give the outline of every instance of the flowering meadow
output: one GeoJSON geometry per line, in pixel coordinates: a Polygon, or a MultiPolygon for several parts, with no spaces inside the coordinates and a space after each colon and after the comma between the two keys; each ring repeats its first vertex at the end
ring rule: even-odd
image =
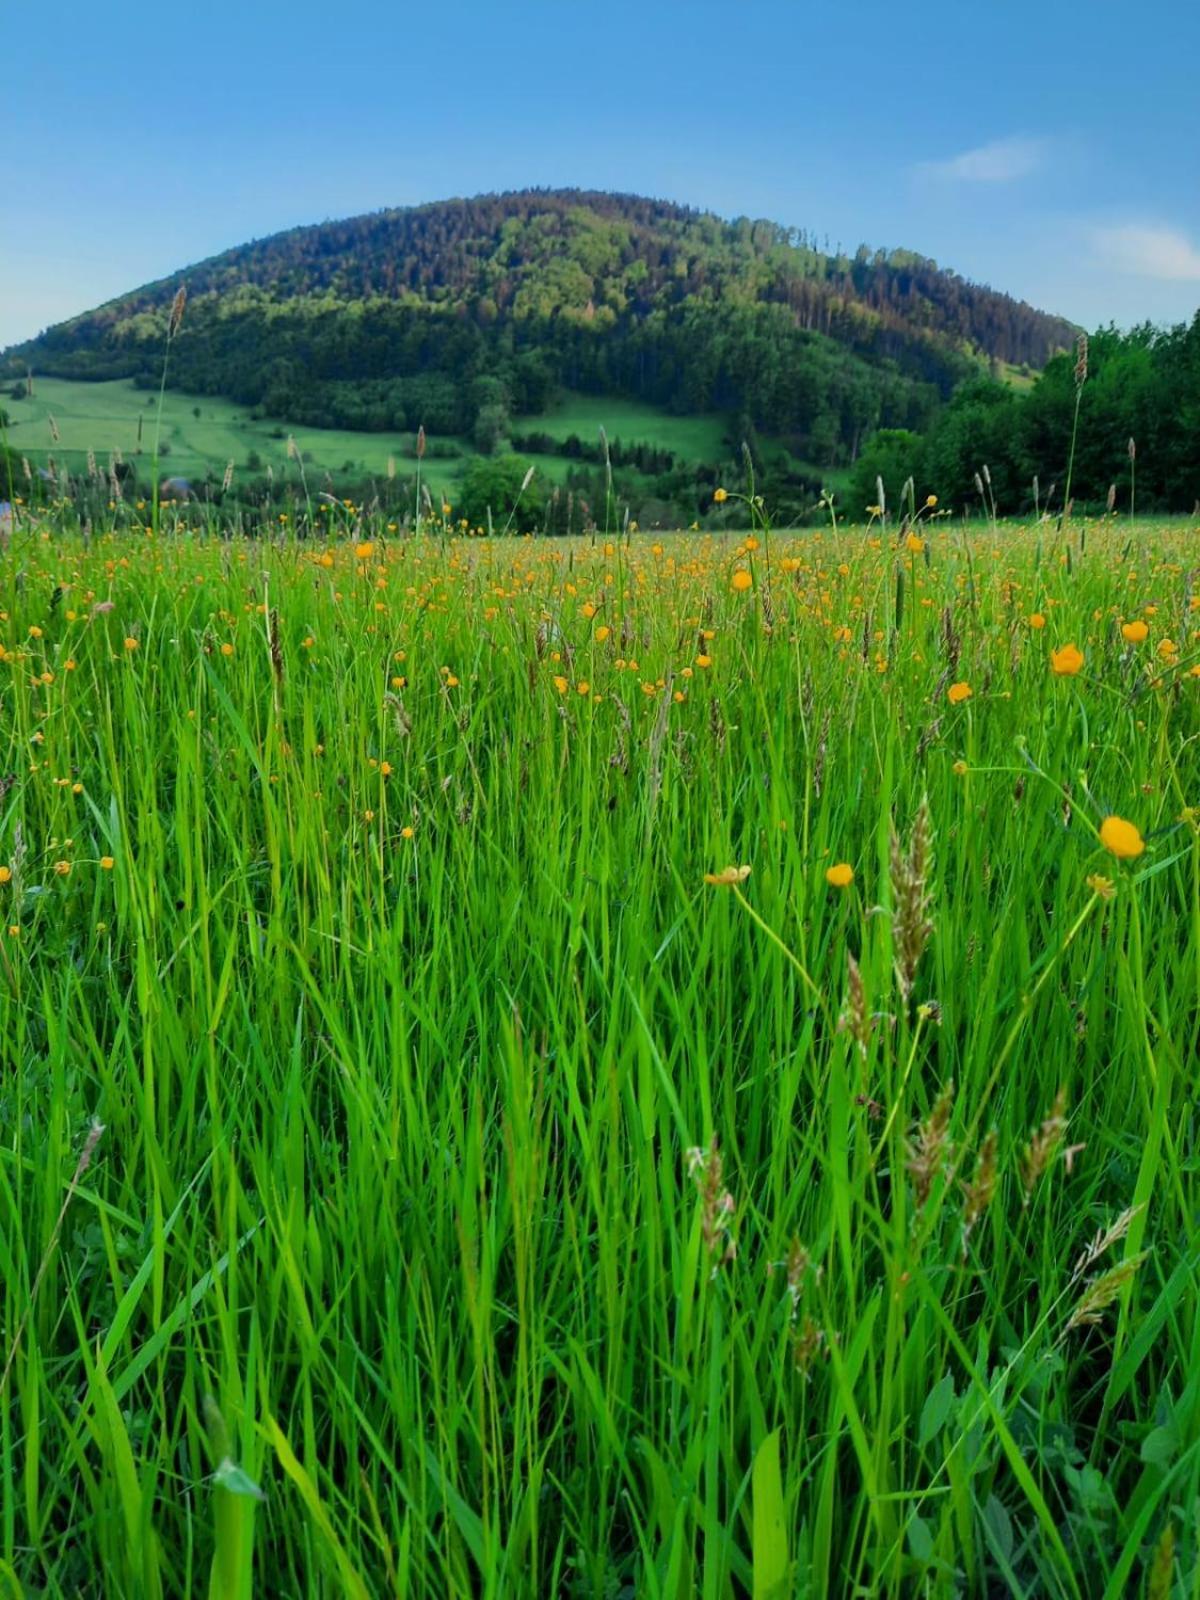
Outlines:
{"type": "Polygon", "coordinates": [[[906,526],[569,540],[402,537],[347,507],[342,531],[243,539],[189,529],[72,532],[52,511],[19,515],[0,560],[0,1592],[5,1595],[446,1597],[1179,1596],[1200,1593],[1200,1156],[1195,1103],[1200,967],[1200,527],[1124,520],[966,527],[925,513],[906,526]]]}

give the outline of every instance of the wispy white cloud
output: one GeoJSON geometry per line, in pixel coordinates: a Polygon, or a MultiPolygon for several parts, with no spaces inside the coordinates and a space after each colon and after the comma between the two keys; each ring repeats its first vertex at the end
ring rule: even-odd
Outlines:
{"type": "Polygon", "coordinates": [[[970,182],[1009,182],[1025,177],[1043,165],[1047,152],[1047,141],[1036,138],[1014,136],[993,141],[946,159],[921,163],[918,170],[936,178],[970,182]]]}
{"type": "Polygon", "coordinates": [[[1116,271],[1130,275],[1179,282],[1200,282],[1200,251],[1181,231],[1165,226],[1130,223],[1096,227],[1091,231],[1096,252],[1103,264],[1116,271]]]}

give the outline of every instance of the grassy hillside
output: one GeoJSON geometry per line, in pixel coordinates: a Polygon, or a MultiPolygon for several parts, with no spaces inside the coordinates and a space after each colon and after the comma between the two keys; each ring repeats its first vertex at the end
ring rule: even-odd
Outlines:
{"type": "MultiPolygon", "coordinates": [[[[275,421],[252,418],[249,409],[219,397],[190,395],[168,390],[164,406],[161,439],[168,448],[163,469],[201,478],[208,470],[219,476],[230,459],[243,469],[252,450],[279,472],[287,466],[286,433],[293,432],[298,447],[319,467],[339,471],[348,462],[372,472],[385,472],[388,454],[397,454],[398,440],[386,436],[309,428],[286,429],[275,421]]],[[[39,463],[52,454],[75,470],[90,449],[102,460],[118,449],[128,461],[139,461],[138,424],[142,420],[141,459],[148,463],[153,450],[157,396],[124,379],[95,383],[39,377],[32,399],[3,401],[10,418],[9,446],[39,463]],[[53,419],[59,440],[53,438],[49,418],[53,419]]],[[[444,465],[461,470],[459,462],[444,465]]]]}
{"type": "Polygon", "coordinates": [[[519,417],[513,425],[516,433],[535,429],[563,442],[573,435],[588,442],[595,440],[602,426],[612,441],[624,444],[646,443],[671,452],[686,460],[717,461],[728,453],[728,424],[718,415],[679,416],[665,412],[660,408],[624,398],[594,396],[566,393],[542,414],[519,417]]]}
{"type": "MultiPolygon", "coordinates": [[[[162,419],[163,473],[203,479],[207,473],[220,478],[230,460],[243,473],[253,453],[279,475],[288,471],[287,437],[293,436],[308,469],[332,474],[334,480],[386,473],[390,457],[401,474],[413,470],[414,436],[288,425],[254,415],[252,409],[223,398],[167,390],[162,419]]],[[[83,471],[89,449],[102,464],[114,450],[148,473],[154,442],[157,395],[125,380],[94,382],[38,377],[32,398],[2,400],[9,417],[8,444],[39,467],[51,456],[74,472],[83,471]],[[138,451],[139,418],[142,424],[140,457],[138,451]]],[[[669,450],[688,461],[716,461],[729,454],[724,425],[718,417],[675,417],[647,404],[568,394],[546,415],[517,419],[513,431],[534,428],[556,439],[579,438],[594,444],[603,425],[611,439],[669,450]]],[[[454,485],[477,452],[469,440],[454,436],[431,439],[431,449],[453,447],[456,456],[427,455],[424,470],[433,482],[454,485]]],[[[537,469],[558,482],[575,463],[564,456],[538,454],[537,469]]]]}

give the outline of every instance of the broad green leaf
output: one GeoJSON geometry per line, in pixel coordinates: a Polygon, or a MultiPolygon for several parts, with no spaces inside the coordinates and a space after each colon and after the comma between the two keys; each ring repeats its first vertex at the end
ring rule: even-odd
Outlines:
{"type": "Polygon", "coordinates": [[[764,1439],[755,1456],[752,1475],[754,1600],[782,1600],[788,1572],[788,1549],[780,1465],[780,1432],[776,1430],[764,1439]]]}
{"type": "Polygon", "coordinates": [[[952,1408],[955,1396],[953,1376],[948,1373],[934,1387],[928,1395],[922,1408],[917,1445],[923,1448],[935,1438],[944,1426],[952,1408]]]}

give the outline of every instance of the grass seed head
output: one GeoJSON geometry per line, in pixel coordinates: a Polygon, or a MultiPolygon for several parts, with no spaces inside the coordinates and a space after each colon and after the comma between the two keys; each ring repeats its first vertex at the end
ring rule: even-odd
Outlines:
{"type": "Polygon", "coordinates": [[[1077,1261],[1072,1274],[1072,1280],[1078,1280],[1102,1256],[1114,1245],[1126,1236],[1134,1219],[1145,1206],[1135,1206],[1124,1210],[1107,1229],[1100,1229],[1077,1261]]]}
{"type": "Polygon", "coordinates": [[[805,1314],[798,1327],[794,1328],[792,1338],[792,1352],[795,1368],[807,1379],[814,1363],[825,1344],[825,1335],[823,1330],[809,1314],[805,1314]]]}
{"type": "Polygon", "coordinates": [[[1173,1588],[1176,1536],[1173,1522],[1168,1519],[1157,1542],[1148,1575],[1146,1589],[1146,1600],[1170,1600],[1173,1588]]]}
{"type": "Polygon", "coordinates": [[[284,673],[284,662],[281,638],[279,612],[273,608],[270,614],[270,654],[274,675],[277,683],[282,684],[284,673]]]}
{"type": "Polygon", "coordinates": [[[185,284],[180,284],[173,298],[169,314],[168,337],[173,339],[179,331],[183,316],[187,297],[187,293],[185,284]]]}
{"type": "Polygon", "coordinates": [[[963,1250],[965,1255],[969,1235],[992,1203],[996,1190],[998,1170],[998,1137],[994,1129],[987,1134],[977,1157],[973,1177],[962,1184],[964,1198],[963,1213],[963,1250]]]}
{"type": "Polygon", "coordinates": [[[953,1153],[953,1146],[949,1139],[949,1126],[953,1103],[953,1082],[948,1082],[941,1092],[929,1116],[918,1127],[907,1147],[906,1168],[913,1180],[916,1203],[919,1209],[926,1203],[935,1183],[944,1170],[953,1153]]]}
{"type": "Polygon", "coordinates": [[[1144,1251],[1123,1261],[1107,1272],[1094,1279],[1086,1286],[1067,1323],[1065,1332],[1069,1333],[1077,1328],[1099,1324],[1107,1310],[1119,1297],[1124,1289],[1132,1280],[1148,1253],[1144,1251]]]}
{"type": "Polygon", "coordinates": [[[865,989],[859,966],[852,953],[847,951],[847,991],[846,998],[838,1023],[838,1030],[849,1034],[861,1055],[865,1060],[872,1023],[868,1010],[865,989]]]}
{"type": "Polygon", "coordinates": [[[1060,1147],[1067,1127],[1066,1108],[1066,1089],[1062,1086],[1057,1094],[1050,1112],[1038,1129],[1033,1132],[1024,1152],[1022,1164],[1022,1180],[1025,1206],[1029,1203],[1037,1183],[1050,1167],[1060,1147]]]}
{"type": "Polygon", "coordinates": [[[700,1195],[702,1236],[705,1249],[712,1263],[712,1273],[714,1277],[721,1266],[730,1263],[736,1258],[737,1246],[732,1230],[732,1220],[736,1207],[733,1196],[723,1183],[723,1165],[716,1136],[712,1135],[708,1148],[694,1147],[686,1152],[687,1168],[700,1195]]]}
{"type": "Polygon", "coordinates": [[[911,994],[917,967],[934,930],[929,914],[932,900],[929,881],[932,869],[932,825],[927,797],[923,798],[915,817],[906,853],[893,823],[890,830],[890,870],[893,905],[893,941],[895,974],[902,1001],[907,1002],[911,994]]]}

